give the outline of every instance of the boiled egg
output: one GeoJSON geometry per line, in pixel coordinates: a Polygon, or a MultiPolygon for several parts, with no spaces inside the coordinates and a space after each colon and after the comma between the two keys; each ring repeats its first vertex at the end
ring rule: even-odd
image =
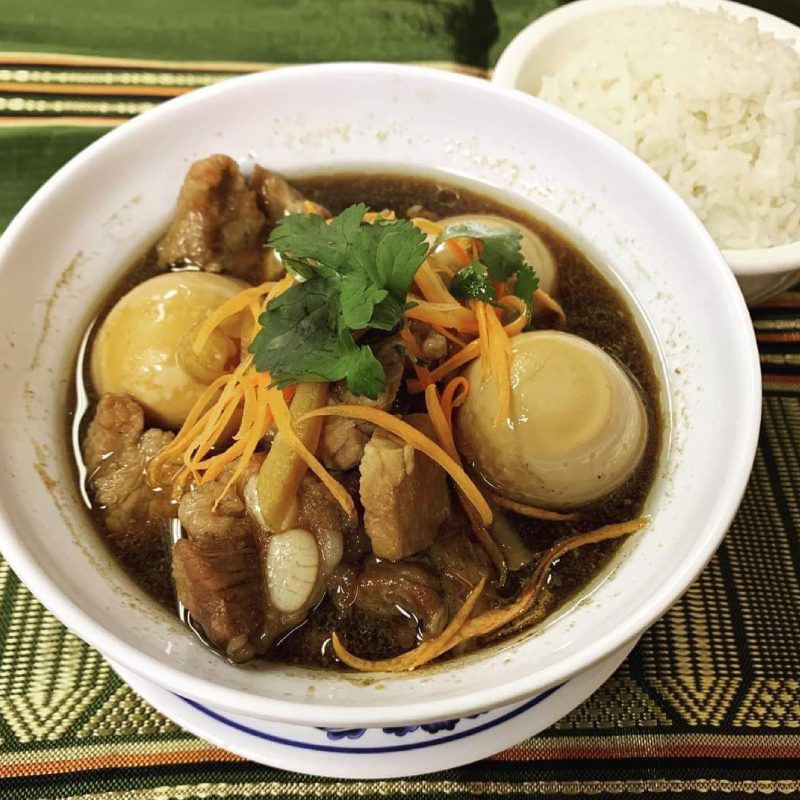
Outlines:
{"type": "Polygon", "coordinates": [[[457,435],[461,452],[471,461],[484,478],[502,494],[528,504],[556,509],[577,507],[599,499],[621,485],[629,477],[641,459],[647,439],[647,418],[641,397],[631,378],[615,359],[590,342],[572,334],[549,330],[524,333],[512,339],[511,381],[512,393],[509,419],[494,424],[500,398],[494,381],[484,379],[479,359],[473,362],[464,373],[470,382],[470,392],[457,417],[457,435]]]}
{"type": "Polygon", "coordinates": [[[203,272],[174,272],[159,275],[139,284],[120,299],[103,321],[93,345],[91,361],[92,380],[99,393],[124,393],[132,395],[144,408],[149,420],[166,428],[176,429],[181,425],[200,394],[238,358],[241,321],[237,316],[226,320],[210,337],[200,353],[194,353],[193,344],[199,327],[220,305],[240,291],[246,285],[229,277],[203,272]]]}

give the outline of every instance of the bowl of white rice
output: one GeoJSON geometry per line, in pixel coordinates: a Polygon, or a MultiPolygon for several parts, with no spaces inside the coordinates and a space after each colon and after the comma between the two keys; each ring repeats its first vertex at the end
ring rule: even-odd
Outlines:
{"type": "Polygon", "coordinates": [[[513,40],[500,57],[492,76],[495,83],[531,93],[580,117],[609,134],[642,158],[683,197],[720,246],[750,304],[758,303],[800,280],[800,28],[759,10],[723,0],[578,0],[540,17],[513,40]]]}

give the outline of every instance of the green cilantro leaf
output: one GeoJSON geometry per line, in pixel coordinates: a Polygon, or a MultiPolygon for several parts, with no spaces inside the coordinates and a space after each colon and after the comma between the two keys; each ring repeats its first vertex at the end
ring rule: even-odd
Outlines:
{"type": "Polygon", "coordinates": [[[302,381],[335,381],[346,379],[348,387],[353,393],[375,399],[385,387],[384,369],[369,347],[356,345],[349,330],[339,328],[340,298],[336,285],[322,278],[316,277],[303,283],[297,284],[273,300],[258,320],[262,326],[249,348],[258,370],[270,372],[274,384],[280,388],[302,381]]]}
{"type": "Polygon", "coordinates": [[[362,219],[368,208],[363,204],[357,204],[347,208],[329,224],[321,215],[290,214],[279,220],[269,237],[268,246],[273,247],[282,254],[287,253],[295,260],[312,261],[326,273],[325,267],[338,273],[343,272],[352,242],[360,236],[362,219]]]}
{"type": "Polygon", "coordinates": [[[347,361],[345,373],[348,389],[352,394],[364,396],[374,401],[386,386],[386,379],[384,367],[368,346],[360,346],[351,352],[347,361]]]}
{"type": "Polygon", "coordinates": [[[259,318],[261,328],[249,348],[258,371],[269,371],[276,385],[285,386],[296,381],[298,375],[305,375],[312,380],[339,380],[342,376],[336,358],[341,348],[338,323],[339,300],[337,287],[319,276],[297,284],[270,302],[268,309],[259,318]]]}
{"type": "Polygon", "coordinates": [[[364,329],[370,325],[376,306],[382,302],[388,295],[387,290],[379,288],[361,273],[352,273],[344,276],[341,280],[341,308],[344,325],[353,330],[364,329]]]}
{"type": "Polygon", "coordinates": [[[518,272],[513,291],[513,294],[522,299],[527,305],[529,309],[532,309],[533,303],[533,294],[539,286],[539,279],[530,265],[526,263],[518,272]]]}
{"type": "Polygon", "coordinates": [[[479,261],[473,261],[458,272],[453,278],[450,285],[450,290],[453,295],[458,298],[479,300],[485,302],[492,302],[496,300],[496,291],[489,278],[487,267],[479,261]]]}
{"type": "Polygon", "coordinates": [[[480,222],[460,222],[447,226],[437,239],[435,247],[452,238],[468,238],[479,239],[483,245],[480,261],[486,266],[493,277],[499,282],[503,282],[521,269],[524,263],[520,247],[521,233],[519,229],[513,226],[488,225],[480,222]]]}
{"type": "Polygon", "coordinates": [[[367,206],[359,204],[349,207],[329,223],[318,215],[290,214],[278,222],[267,243],[279,252],[290,273],[301,281],[271,302],[260,318],[261,329],[250,346],[258,371],[269,371],[275,385],[284,386],[300,381],[319,380],[333,381],[345,379],[351,392],[374,399],[386,387],[384,369],[369,347],[356,345],[352,332],[359,330],[392,331],[401,323],[409,287],[427,252],[426,235],[410,222],[378,219],[371,226],[362,221],[367,206]]]}

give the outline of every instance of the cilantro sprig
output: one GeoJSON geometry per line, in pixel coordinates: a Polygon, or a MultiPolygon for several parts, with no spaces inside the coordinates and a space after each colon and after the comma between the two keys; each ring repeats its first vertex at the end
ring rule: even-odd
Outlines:
{"type": "Polygon", "coordinates": [[[458,298],[492,302],[496,300],[496,292],[491,278],[500,284],[516,276],[513,293],[522,299],[532,309],[533,295],[539,283],[533,267],[525,262],[520,245],[522,235],[518,228],[511,226],[488,225],[480,222],[459,222],[448,226],[438,237],[435,247],[453,238],[469,238],[481,240],[482,246],[480,258],[464,266],[454,277],[451,283],[451,293],[458,298]]]}
{"type": "MultiPolygon", "coordinates": [[[[269,371],[274,386],[282,387],[303,381],[346,381],[350,392],[374,399],[386,388],[385,370],[368,345],[357,342],[354,333],[389,333],[400,326],[407,303],[407,296],[413,277],[428,252],[425,234],[408,220],[388,220],[378,216],[371,225],[364,222],[367,205],[358,204],[348,207],[329,223],[320,215],[291,214],[278,221],[267,244],[280,253],[285,266],[298,282],[271,302],[259,319],[261,328],[249,348],[258,371],[269,371]]],[[[470,222],[449,225],[436,240],[434,247],[452,238],[473,238],[482,241],[480,257],[464,267],[454,276],[450,287],[454,297],[496,302],[493,281],[501,283],[515,277],[514,292],[530,306],[538,281],[532,267],[525,262],[520,248],[521,233],[517,228],[470,222]]]]}
{"type": "Polygon", "coordinates": [[[298,282],[271,302],[259,319],[261,328],[250,346],[257,370],[270,372],[273,384],[282,387],[301,381],[335,381],[346,379],[348,388],[352,393],[374,399],[385,389],[386,379],[383,367],[367,345],[356,343],[354,331],[392,331],[401,323],[409,286],[427,251],[425,234],[407,220],[386,220],[378,217],[373,224],[364,224],[365,204],[357,204],[347,208],[329,224],[319,215],[291,214],[278,222],[267,243],[280,253],[286,267],[298,282]]]}

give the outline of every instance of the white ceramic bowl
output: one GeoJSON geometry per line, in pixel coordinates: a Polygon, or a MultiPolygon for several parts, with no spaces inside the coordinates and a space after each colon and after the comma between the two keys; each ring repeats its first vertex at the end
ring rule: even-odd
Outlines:
{"type": "MultiPolygon", "coordinates": [[[[669,2],[681,2],[688,7],[714,10],[723,9],[730,15],[740,19],[756,18],[760,30],[787,41],[800,53],[800,28],[786,21],[755,8],[727,0],[577,0],[543,15],[520,32],[503,51],[493,71],[493,81],[500,86],[515,88],[534,95],[539,92],[542,77],[557,70],[568,52],[591,37],[597,19],[602,15],[638,6],[651,7],[665,5],[669,2]]],[[[756,304],[787,288],[800,279],[800,241],[769,248],[724,250],[723,254],[732,269],[749,304],[756,304]]]]}
{"type": "Polygon", "coordinates": [[[23,209],[0,240],[0,338],[3,343],[0,407],[0,549],[23,581],[68,627],[123,667],[173,691],[233,712],[304,725],[343,727],[398,725],[459,717],[525,698],[583,671],[644,631],[683,593],[719,545],[746,486],[758,435],[760,384],[756,347],[741,294],[713,241],[683,202],[646,165],[597,131],[550,106],[472,78],[404,66],[339,64],[292,68],[231,80],[175,100],[120,127],[88,148],[54,176],[23,209]],[[114,565],[84,517],[65,437],[65,394],[76,347],[98,304],[127,264],[155,239],[172,213],[178,188],[190,161],[213,152],[256,158],[285,174],[352,169],[438,172],[480,183],[553,221],[596,257],[601,269],[627,294],[653,350],[664,387],[667,441],[648,508],[654,524],[627,544],[613,574],[595,585],[591,598],[524,641],[411,675],[366,678],[280,666],[259,669],[237,668],[212,655],[167,611],[157,608],[114,565]]]}

